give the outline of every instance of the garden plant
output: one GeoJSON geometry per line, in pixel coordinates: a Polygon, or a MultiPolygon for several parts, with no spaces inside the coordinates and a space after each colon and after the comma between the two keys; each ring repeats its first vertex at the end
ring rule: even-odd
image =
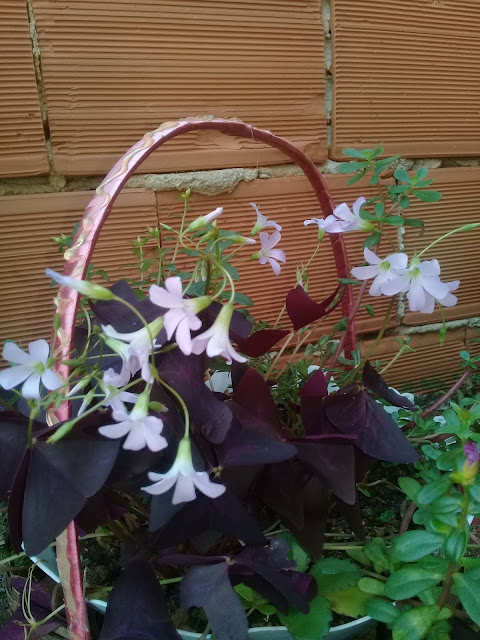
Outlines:
{"type": "MultiPolygon", "coordinates": [[[[95,592],[109,601],[99,640],[179,638],[172,607],[190,613],[189,629],[223,640],[245,640],[249,626],[285,626],[297,640],[320,640],[344,616],[350,619],[367,615],[389,627],[394,640],[468,639],[480,623],[480,544],[471,541],[470,516],[480,516],[479,434],[480,395],[464,393],[461,387],[476,372],[479,358],[460,353],[463,376],[432,405],[419,409],[416,398],[389,387],[383,377],[392,364],[412,351],[408,336],[398,340],[398,353],[380,365],[375,352],[388,327],[398,293],[412,311],[424,313],[456,305],[459,281],[443,282],[440,263],[430,256],[436,245],[478,225],[460,225],[411,256],[402,249],[402,229],[409,227],[421,235],[424,222],[408,215],[413,200],[435,203],[442,195],[432,189],[426,167],[408,174],[395,157],[383,157],[383,149],[346,149],[342,171],[378,187],[377,195],[334,206],[320,173],[299,149],[272,134],[233,120],[194,119],[165,123],[132,148],[103,181],[74,234],[56,239],[67,260],[63,275],[47,268],[46,275],[58,286],[52,346],[44,339],[33,340],[25,351],[12,341],[5,341],[2,358],[10,364],[0,372],[3,410],[0,414],[0,495],[8,500],[9,537],[15,557],[36,556],[55,543],[65,603],[54,600],[29,578],[14,580],[23,602],[0,639],[38,638],[57,626],[64,608],[72,639],[90,639],[86,606],[78,537],[114,540],[120,544],[118,579],[95,592]],[[318,197],[323,215],[291,222],[319,239],[313,256],[300,266],[275,323],[265,323],[243,291],[237,265],[248,260],[258,262],[259,277],[277,277],[286,261],[297,260],[282,244],[282,226],[262,214],[262,202],[244,204],[252,220],[249,235],[223,227],[221,207],[194,219],[189,214],[190,191],[183,194],[183,215],[152,228],[134,242],[139,277],[114,283],[90,281],[89,260],[101,227],[126,179],[149,153],[174,135],[199,128],[214,129],[276,145],[300,165],[318,197]],[[380,536],[365,528],[361,505],[370,484],[395,492],[404,508],[398,530],[380,536]],[[356,341],[355,317],[380,295],[391,300],[377,336],[367,350],[356,341]],[[324,278],[314,263],[318,252],[329,251],[329,240],[338,272],[324,301],[310,297],[311,282],[324,278]],[[354,231],[363,243],[365,263],[350,268],[343,237],[354,231]],[[328,530],[332,517],[347,524],[337,538],[328,530]],[[376,468],[389,478],[366,482],[376,468]],[[330,320],[335,309],[342,312],[340,321],[330,320]]],[[[445,340],[445,322],[438,339],[445,340]]]]}

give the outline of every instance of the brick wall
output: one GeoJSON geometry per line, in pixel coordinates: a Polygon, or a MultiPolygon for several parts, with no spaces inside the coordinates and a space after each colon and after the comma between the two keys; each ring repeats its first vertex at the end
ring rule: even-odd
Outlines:
{"type": "MultiPolygon", "coordinates": [[[[241,4],[219,0],[141,0],[2,0],[0,11],[0,277],[0,340],[11,338],[23,342],[48,334],[52,315],[52,292],[42,273],[46,265],[62,269],[62,258],[49,238],[70,232],[102,177],[130,145],[163,121],[196,115],[233,116],[287,138],[299,145],[320,167],[337,203],[370,193],[368,185],[345,186],[348,176],[338,175],[344,147],[369,147],[381,141],[389,154],[403,154],[406,169],[428,166],[443,199],[438,203],[412,205],[412,214],[424,218],[428,228],[423,238],[408,230],[403,240],[409,252],[457,224],[480,220],[480,5],[477,0],[382,0],[250,0],[241,4]]],[[[259,316],[274,318],[283,304],[283,295],[294,279],[295,264],[310,257],[316,235],[305,231],[301,222],[319,213],[307,182],[282,154],[253,142],[204,131],[177,138],[151,156],[127,185],[100,237],[93,264],[116,277],[130,272],[118,270],[121,264],[132,261],[128,242],[154,224],[181,210],[178,191],[191,186],[193,214],[224,205],[226,220],[240,227],[255,215],[247,203],[254,200],[263,212],[284,225],[284,245],[290,259],[279,278],[248,265],[243,270],[244,291],[254,298],[259,316]]],[[[480,315],[480,230],[454,238],[436,250],[446,279],[461,278],[458,306],[445,312],[451,330],[443,347],[425,324],[440,322],[437,314],[428,317],[407,312],[399,302],[382,355],[385,359],[394,347],[393,335],[413,332],[418,349],[389,370],[390,381],[402,385],[413,377],[416,388],[423,388],[427,371],[447,382],[456,368],[458,351],[470,342],[480,315]]],[[[318,279],[311,294],[319,297],[330,291],[335,277],[331,253],[326,242],[314,266],[318,279]]],[[[375,301],[376,317],[360,314],[359,329],[366,341],[377,328],[386,305],[384,299],[375,301]]],[[[361,260],[358,238],[347,236],[352,264],[361,260]]]]}

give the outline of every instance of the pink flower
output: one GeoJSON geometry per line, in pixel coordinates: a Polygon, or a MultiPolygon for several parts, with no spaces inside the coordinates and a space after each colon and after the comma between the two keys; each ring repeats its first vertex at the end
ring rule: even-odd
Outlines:
{"type": "Polygon", "coordinates": [[[58,375],[47,366],[50,351],[48,343],[43,338],[29,343],[28,348],[29,353],[25,352],[13,342],[6,341],[3,349],[2,357],[15,365],[0,372],[0,386],[7,390],[11,389],[22,383],[22,394],[25,399],[40,399],[40,380],[47,390],[56,390],[63,384],[58,375]]]}
{"type": "Polygon", "coordinates": [[[270,235],[266,232],[261,232],[259,236],[262,248],[257,254],[253,254],[252,258],[258,258],[260,264],[265,264],[268,262],[271,266],[276,276],[280,273],[281,268],[278,262],[286,262],[286,258],[285,253],[281,250],[272,248],[275,247],[281,239],[281,235],[279,231],[275,231],[270,235]]]}
{"type": "Polygon", "coordinates": [[[182,284],[180,276],[168,277],[165,283],[165,288],[156,285],[152,285],[149,292],[150,300],[155,304],[163,308],[168,309],[164,316],[164,327],[169,341],[175,333],[176,341],[181,351],[186,355],[190,355],[192,351],[192,342],[190,332],[200,329],[201,325],[201,321],[196,314],[209,305],[211,301],[210,296],[202,296],[197,298],[187,299],[183,297],[182,284]]]}
{"type": "Polygon", "coordinates": [[[165,493],[175,485],[175,489],[172,500],[173,505],[195,500],[196,494],[195,489],[199,490],[205,495],[213,499],[218,497],[224,493],[226,489],[224,485],[210,481],[208,473],[204,471],[199,472],[194,470],[192,458],[190,441],[188,437],[183,437],[179,444],[176,458],[172,466],[168,472],[164,473],[156,473],[150,472],[148,475],[149,479],[155,483],[151,486],[143,487],[143,490],[153,495],[157,495],[165,493]]]}
{"type": "Polygon", "coordinates": [[[218,207],[208,214],[198,217],[195,221],[191,222],[187,229],[187,232],[191,232],[203,228],[206,224],[211,222],[219,217],[223,212],[223,207],[218,207]]]}
{"type": "Polygon", "coordinates": [[[464,452],[466,456],[468,464],[471,465],[479,462],[480,456],[478,446],[475,442],[468,440],[464,447],[464,452]]]}
{"type": "Polygon", "coordinates": [[[454,306],[459,299],[451,293],[459,287],[460,281],[442,282],[439,277],[440,273],[440,266],[437,259],[422,262],[415,256],[411,261],[410,265],[400,277],[383,285],[383,292],[387,295],[394,295],[400,292],[407,293],[410,311],[414,312],[433,313],[435,306],[435,301],[444,306],[454,306]]]}
{"type": "Polygon", "coordinates": [[[328,227],[328,232],[332,233],[358,230],[368,232],[374,231],[375,229],[374,225],[370,222],[361,218],[360,215],[360,210],[367,200],[363,197],[359,197],[352,205],[353,213],[345,202],[336,207],[333,212],[334,216],[339,220],[335,223],[332,222],[328,227]]]}
{"type": "Polygon", "coordinates": [[[99,433],[105,437],[115,439],[127,436],[123,446],[124,449],[137,451],[147,447],[153,452],[157,452],[167,447],[167,442],[165,438],[160,435],[163,429],[163,421],[159,418],[148,415],[149,395],[145,390],[139,397],[133,409],[129,414],[125,411],[121,410],[113,412],[113,417],[117,422],[113,424],[103,426],[98,429],[99,433]]]}
{"type": "Polygon", "coordinates": [[[192,344],[192,351],[195,355],[202,353],[206,350],[207,357],[213,357],[219,355],[225,358],[229,364],[234,360],[238,362],[246,362],[246,358],[238,354],[234,349],[229,338],[229,329],[233,311],[233,303],[226,303],[222,308],[212,326],[207,330],[193,339],[192,344]]]}
{"type": "Polygon", "coordinates": [[[404,253],[398,253],[390,254],[383,260],[368,248],[364,248],[364,256],[369,266],[354,267],[351,272],[354,277],[360,280],[374,279],[369,291],[370,295],[375,296],[379,296],[384,293],[383,288],[385,284],[400,277],[404,272],[408,263],[408,256],[404,253]]]}
{"type": "Polygon", "coordinates": [[[258,232],[263,230],[264,228],[271,227],[275,228],[277,231],[281,231],[282,227],[277,223],[269,219],[260,212],[258,207],[255,203],[251,202],[248,204],[253,207],[257,214],[257,221],[250,234],[252,236],[256,235],[258,232]]]}

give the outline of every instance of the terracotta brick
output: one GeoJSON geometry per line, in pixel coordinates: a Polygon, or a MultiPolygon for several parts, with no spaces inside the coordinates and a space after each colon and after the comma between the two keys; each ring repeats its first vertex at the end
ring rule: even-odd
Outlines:
{"type": "Polygon", "coordinates": [[[39,105],[26,4],[25,0],[3,0],[0,4],[0,177],[26,176],[47,173],[49,168],[46,153],[44,134],[39,105]]]}
{"type": "MultiPolygon", "coordinates": [[[[189,219],[207,213],[219,205],[225,208],[220,222],[223,228],[232,229],[249,234],[257,216],[248,203],[253,201],[258,205],[262,213],[282,225],[282,240],[278,247],[286,250],[287,262],[278,277],[274,275],[269,265],[248,262],[239,266],[241,291],[253,299],[255,306],[252,312],[256,319],[274,321],[282,308],[288,290],[295,285],[297,264],[308,262],[317,244],[317,230],[312,226],[307,228],[303,226],[304,219],[322,216],[319,206],[308,182],[303,176],[263,180],[240,184],[231,194],[210,197],[194,194],[189,201],[191,208],[189,219]]],[[[329,239],[325,237],[320,250],[310,267],[310,296],[319,301],[332,293],[336,286],[336,274],[329,239]]],[[[346,200],[350,204],[361,193],[367,197],[376,193],[375,188],[361,183],[348,187],[344,186],[349,176],[330,175],[325,177],[336,202],[340,203],[346,200]]],[[[159,218],[162,222],[174,221],[177,226],[183,203],[175,192],[157,193],[159,218]]],[[[365,303],[371,303],[376,311],[375,318],[370,318],[364,309],[359,315],[358,329],[364,332],[373,331],[381,325],[389,302],[386,298],[376,299],[366,296],[365,303]]],[[[365,234],[348,233],[346,239],[352,265],[363,262],[362,243],[365,234]]],[[[238,252],[239,257],[248,256],[258,250],[254,247],[247,247],[238,252]]],[[[319,327],[320,335],[331,322],[327,322],[319,327]]],[[[332,315],[336,322],[342,315],[338,312],[332,315]]]]}
{"type": "MultiPolygon", "coordinates": [[[[133,3],[129,0],[33,0],[41,48],[55,167],[59,172],[69,174],[90,174],[106,172],[128,148],[150,130],[167,120],[209,114],[219,117],[237,117],[296,142],[316,161],[326,160],[326,126],[324,114],[325,75],[320,4],[317,0],[252,0],[248,3],[228,2],[224,0],[187,0],[181,3],[168,0],[145,0],[133,3]]],[[[142,165],[142,172],[248,166],[286,161],[284,155],[250,141],[231,138],[212,132],[198,132],[176,139],[142,165]]]]}
{"type": "Polygon", "coordinates": [[[369,147],[383,141],[386,153],[402,154],[408,157],[429,157],[480,154],[480,3],[476,0],[401,0],[383,0],[377,3],[366,0],[332,0],[333,71],[334,86],[332,126],[333,157],[340,158],[344,147],[354,146],[358,148],[369,147]]]}
{"type": "MultiPolygon", "coordinates": [[[[422,218],[425,223],[425,232],[423,236],[419,235],[418,230],[408,229],[405,238],[406,251],[411,254],[426,247],[432,241],[448,231],[464,224],[480,221],[480,211],[478,203],[478,197],[480,185],[480,167],[430,170],[429,175],[434,181],[431,188],[442,192],[442,199],[435,203],[424,203],[412,198],[412,205],[408,211],[409,216],[422,218]]],[[[428,259],[437,258],[441,265],[442,271],[441,276],[443,281],[450,281],[460,279],[461,283],[457,293],[459,301],[455,307],[443,308],[445,319],[450,320],[480,315],[480,265],[479,261],[480,227],[472,231],[457,234],[439,243],[423,256],[428,259]]],[[[429,315],[407,312],[404,319],[405,324],[416,325],[442,320],[439,310],[429,315]]]]}
{"type": "MultiPolygon", "coordinates": [[[[64,259],[50,239],[63,233],[68,235],[79,220],[92,196],[92,192],[65,193],[4,197],[0,198],[0,224],[2,231],[0,238],[0,289],[3,293],[0,303],[0,343],[8,338],[25,343],[36,338],[43,337],[49,339],[51,330],[54,310],[52,301],[55,290],[50,287],[44,271],[47,266],[59,271],[63,271],[64,259]]],[[[128,244],[148,227],[157,225],[155,194],[150,190],[133,189],[122,191],[100,235],[93,259],[95,269],[103,268],[113,279],[136,276],[135,269],[119,269],[123,265],[136,262],[128,244]]]]}
{"type": "MultiPolygon", "coordinates": [[[[440,344],[438,333],[412,334],[410,345],[416,353],[405,353],[385,372],[385,378],[387,382],[402,391],[419,392],[437,390],[447,390],[461,374],[462,370],[459,352],[465,348],[465,328],[449,330],[444,345],[440,344]]],[[[393,337],[388,337],[382,341],[371,358],[372,363],[377,363],[379,371],[384,366],[398,353],[400,346],[393,337]]],[[[362,345],[363,354],[367,352],[373,341],[365,341],[362,345]]]]}

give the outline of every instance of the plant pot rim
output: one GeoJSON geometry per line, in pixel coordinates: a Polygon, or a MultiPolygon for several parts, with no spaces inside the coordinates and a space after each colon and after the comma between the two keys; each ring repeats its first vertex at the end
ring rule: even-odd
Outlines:
{"type": "MultiPolygon", "coordinates": [[[[325,640],[348,640],[353,639],[360,628],[365,629],[374,622],[369,616],[364,616],[350,622],[340,625],[331,628],[325,637],[325,640]]],[[[30,556],[30,559],[46,574],[56,582],[60,583],[55,553],[53,548],[49,547],[36,556],[30,556]]],[[[256,640],[288,640],[292,638],[286,627],[282,626],[271,626],[269,627],[256,627],[249,629],[248,635],[256,640]]],[[[107,602],[99,599],[87,599],[87,604],[101,613],[105,613],[107,606],[107,602]]],[[[178,629],[178,632],[183,640],[198,640],[202,634],[178,629]]]]}

